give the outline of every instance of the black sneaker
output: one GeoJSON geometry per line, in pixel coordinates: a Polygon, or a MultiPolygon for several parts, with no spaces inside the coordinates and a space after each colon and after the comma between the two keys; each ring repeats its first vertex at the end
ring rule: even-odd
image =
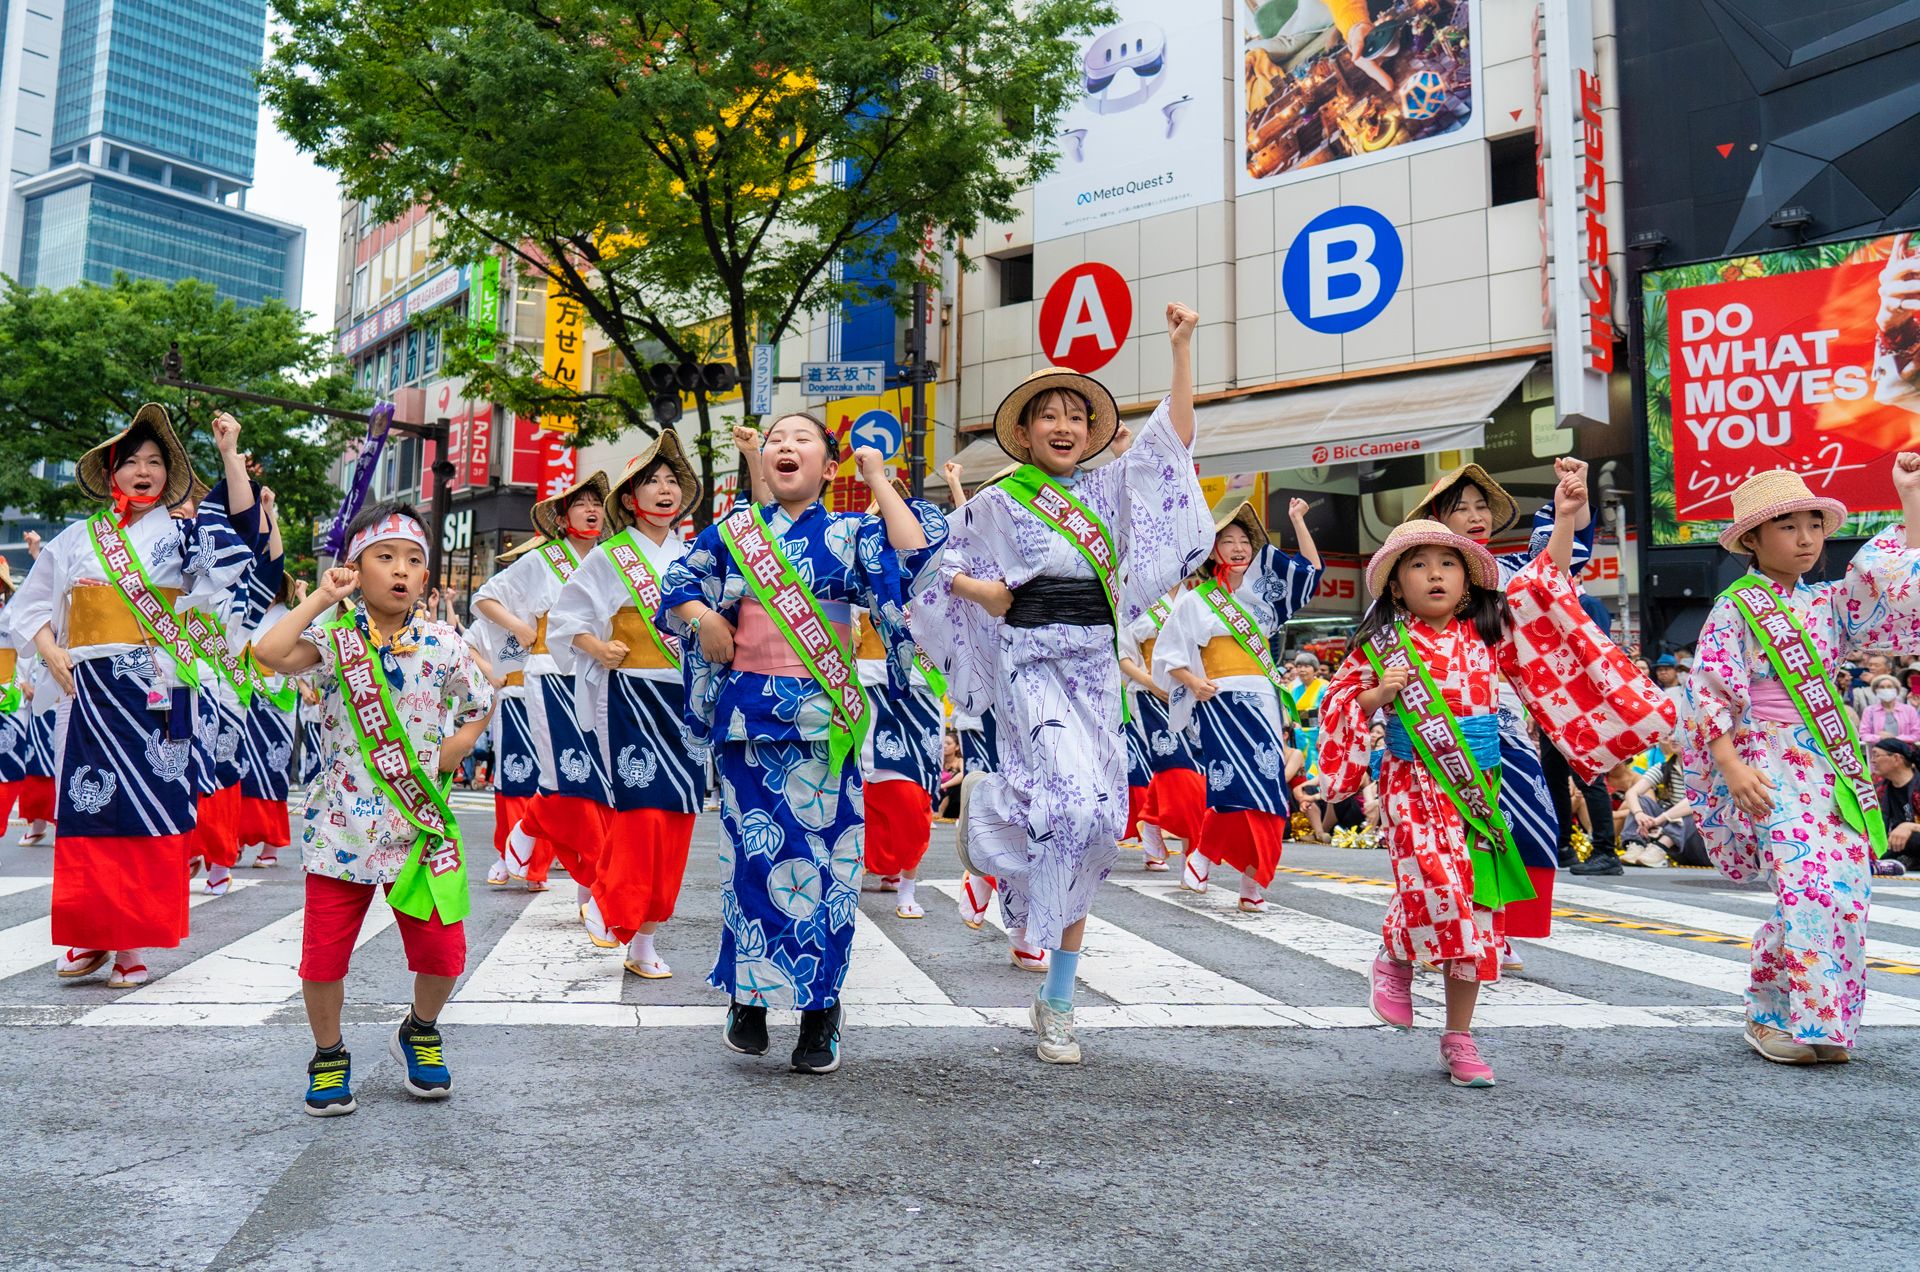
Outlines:
{"type": "Polygon", "coordinates": [[[729,1006],[724,1034],[726,1044],[733,1052],[749,1055],[763,1055],[768,1051],[767,1009],[763,1006],[755,1006],[733,1002],[729,1006]]]}
{"type": "Polygon", "coordinates": [[[1571,874],[1581,876],[1619,876],[1625,874],[1625,867],[1612,849],[1597,849],[1583,862],[1576,862],[1570,869],[1571,874]]]}
{"type": "Polygon", "coordinates": [[[842,1010],[838,1004],[828,1009],[802,1011],[799,1038],[791,1058],[792,1072],[820,1074],[832,1073],[840,1067],[839,1034],[842,1010]]]}
{"type": "Polygon", "coordinates": [[[403,1084],[408,1093],[419,1099],[438,1100],[447,1098],[451,1092],[451,1075],[444,1061],[442,1036],[436,1027],[403,1022],[390,1041],[390,1053],[404,1067],[403,1084]]]}
{"type": "Polygon", "coordinates": [[[327,1117],[351,1114],[357,1109],[357,1103],[350,1090],[350,1054],[344,1050],[330,1055],[316,1054],[308,1065],[309,1085],[305,1098],[305,1113],[317,1117],[327,1117]]]}

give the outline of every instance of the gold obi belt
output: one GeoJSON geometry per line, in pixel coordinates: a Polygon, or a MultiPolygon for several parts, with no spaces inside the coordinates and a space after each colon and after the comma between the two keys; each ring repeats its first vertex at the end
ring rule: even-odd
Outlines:
{"type": "Polygon", "coordinates": [[[1208,679],[1213,680],[1235,676],[1251,676],[1265,678],[1265,673],[1257,661],[1230,636],[1217,636],[1208,641],[1201,653],[1202,665],[1208,679]]]}
{"type": "Polygon", "coordinates": [[[0,649],[0,684],[11,684],[17,671],[17,651],[11,648],[0,649]]]}
{"type": "MultiPolygon", "coordinates": [[[[68,594],[67,642],[69,649],[98,645],[138,645],[151,643],[134,614],[124,601],[118,588],[110,585],[77,585],[68,594]]],[[[154,589],[177,613],[180,589],[161,587],[154,589]]]]}
{"type": "Polygon", "coordinates": [[[507,674],[503,683],[503,687],[519,687],[525,685],[525,671],[514,671],[507,674]]]}
{"type": "Polygon", "coordinates": [[[652,624],[635,606],[623,606],[614,613],[611,622],[611,639],[626,644],[629,652],[620,665],[620,669],[650,669],[673,670],[673,666],[654,637],[652,624]]]}
{"type": "Polygon", "coordinates": [[[1144,670],[1151,674],[1153,653],[1158,637],[1147,637],[1141,641],[1139,646],[1141,656],[1140,661],[1144,670]]]}
{"type": "Polygon", "coordinates": [[[549,654],[547,639],[548,615],[542,613],[536,621],[535,636],[533,643],[529,651],[530,655],[549,654]]]}
{"type": "Polygon", "coordinates": [[[855,661],[885,661],[887,657],[886,647],[870,617],[863,613],[858,620],[858,642],[855,652],[855,661]]]}

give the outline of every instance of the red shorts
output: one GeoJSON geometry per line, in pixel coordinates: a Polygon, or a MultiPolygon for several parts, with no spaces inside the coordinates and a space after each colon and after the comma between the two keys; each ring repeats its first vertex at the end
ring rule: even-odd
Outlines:
{"type": "MultiPolygon", "coordinates": [[[[310,874],[305,875],[305,912],[299,977],[303,980],[325,982],[344,980],[366,912],[374,898],[375,886],[310,874]]],[[[396,911],[395,915],[410,971],[427,975],[456,977],[464,971],[466,951],[463,923],[443,924],[437,915],[425,921],[396,911]]]]}

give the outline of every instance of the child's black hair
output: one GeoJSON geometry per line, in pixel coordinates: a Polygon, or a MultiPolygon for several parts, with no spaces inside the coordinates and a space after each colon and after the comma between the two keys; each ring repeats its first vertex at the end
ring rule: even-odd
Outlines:
{"type": "MultiPolygon", "coordinates": [[[[1498,644],[1505,635],[1508,612],[1503,592],[1481,587],[1468,581],[1469,602],[1461,617],[1468,619],[1485,645],[1490,648],[1498,644]]],[[[1350,648],[1357,650],[1381,631],[1389,629],[1399,616],[1399,608],[1393,600],[1390,589],[1375,599],[1361,620],[1350,642],[1350,648]]],[[[1388,581],[1390,586],[1401,562],[1396,561],[1388,581]]]]}
{"type": "Polygon", "coordinates": [[[830,458],[836,462],[841,458],[840,440],[824,420],[812,412],[804,411],[787,411],[777,415],[767,429],[769,433],[781,423],[788,419],[795,418],[805,419],[818,429],[823,439],[830,458]]]}

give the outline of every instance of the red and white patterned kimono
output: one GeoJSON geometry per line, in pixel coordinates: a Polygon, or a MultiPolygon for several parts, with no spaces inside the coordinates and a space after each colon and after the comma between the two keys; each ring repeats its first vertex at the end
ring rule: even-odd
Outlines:
{"type": "MultiPolygon", "coordinates": [[[[1509,626],[1503,639],[1490,649],[1469,622],[1455,618],[1439,631],[1416,619],[1409,629],[1426,668],[1456,718],[1493,714],[1498,707],[1500,671],[1576,771],[1587,780],[1644,750],[1673,727],[1675,706],[1587,617],[1568,578],[1543,554],[1508,583],[1509,626]]],[[[1443,966],[1448,976],[1480,982],[1499,979],[1497,913],[1473,904],[1474,879],[1463,822],[1450,800],[1418,760],[1402,760],[1389,751],[1383,762],[1380,787],[1395,894],[1382,928],[1389,957],[1443,966]]],[[[1354,651],[1340,667],[1323,700],[1320,760],[1329,802],[1357,792],[1368,777],[1369,719],[1358,704],[1358,696],[1376,686],[1377,678],[1363,651],[1354,651]]]]}

